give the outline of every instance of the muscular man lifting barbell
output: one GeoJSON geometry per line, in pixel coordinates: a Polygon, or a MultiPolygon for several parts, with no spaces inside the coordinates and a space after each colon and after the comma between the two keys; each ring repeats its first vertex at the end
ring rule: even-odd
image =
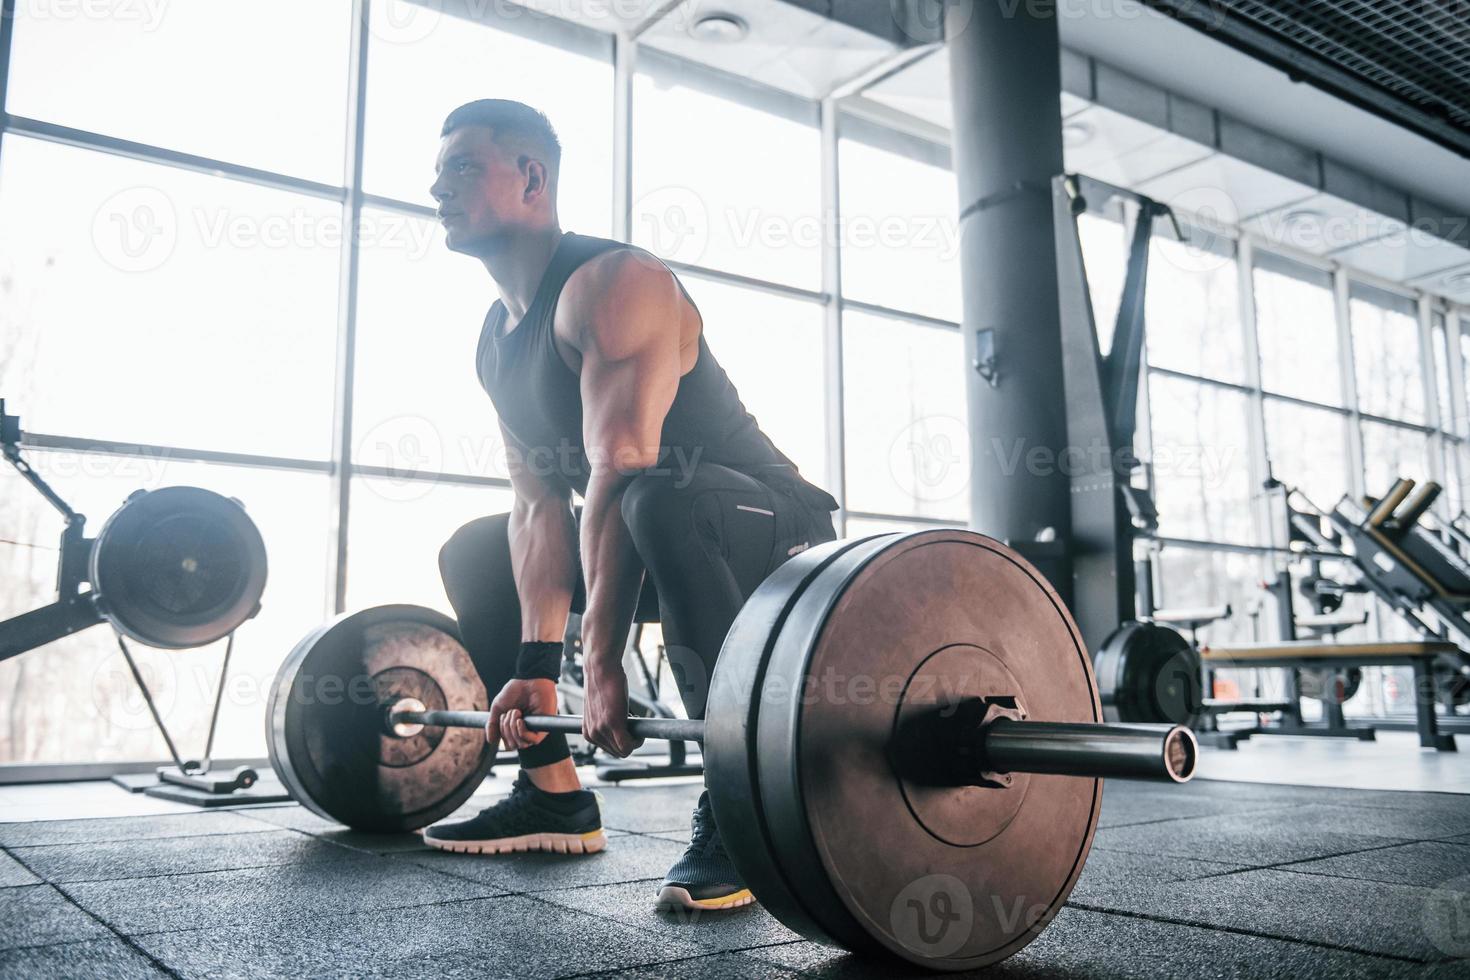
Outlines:
{"type": "Polygon", "coordinates": [[[1183,726],[1105,725],[1089,654],[1059,594],[1015,549],[977,532],[951,528],[832,541],[831,497],[805,481],[754,424],[702,339],[700,315],[668,269],[636,248],[559,232],[554,209],[557,145],[543,117],[519,103],[476,102],[449,116],[434,189],[452,248],[482,258],[501,292],[482,329],[478,367],[505,429],[517,501],[510,515],[471,522],[444,547],[440,564],[458,623],[431,609],[397,604],[342,615],[311,633],[284,659],[266,709],[271,762],[294,798],[320,815],[369,831],[428,829],[424,839],[445,850],[597,850],[605,845],[594,795],[579,786],[562,733],[579,731],[607,751],[625,755],[645,737],[702,741],[707,790],[696,809],[691,845],[660,887],[660,901],[704,908],[731,907],[756,898],[783,923],[808,938],[943,969],[973,969],[1007,957],[1038,936],[1062,906],[1081,872],[1097,825],[1104,776],[1187,781],[1197,760],[1195,739],[1183,726]],[[628,719],[620,653],[647,571],[687,708],[696,719],[628,719]],[[586,717],[554,716],[561,636],[579,592],[585,592],[586,717]],[[494,761],[497,738],[519,751],[523,768],[510,797],[467,822],[434,825],[470,798],[494,761]],[[570,503],[573,490],[585,500],[579,528],[570,503]]]}
{"type": "MultiPolygon", "coordinates": [[[[545,849],[584,854],[605,846],[595,795],[581,788],[564,735],[528,732],[523,716],[555,713],[563,634],[575,599],[585,593],[582,632],[586,692],[584,738],[616,756],[626,756],[643,741],[629,733],[622,652],[646,571],[655,591],[666,646],[690,717],[703,717],[706,683],[725,635],[745,599],[772,570],[794,553],[835,537],[829,512],[838,506],[829,494],[806,481],[756,424],[704,340],[701,314],[674,274],[650,254],[625,244],[561,231],[556,204],[560,146],[546,117],[521,103],[487,99],[461,106],[447,117],[432,190],[450,249],[480,259],[500,292],[483,325],[475,367],[501,419],[515,496],[512,513],[471,522],[441,552],[441,569],[463,641],[493,696],[487,737],[519,752],[522,771],[510,796],[467,821],[430,826],[423,838],[436,848],[477,853],[545,849]],[[579,528],[570,501],[575,490],[584,499],[579,528]]],[[[659,890],[659,902],[702,908],[732,908],[752,901],[726,855],[705,794],[694,812],[692,841],[659,890]]]]}

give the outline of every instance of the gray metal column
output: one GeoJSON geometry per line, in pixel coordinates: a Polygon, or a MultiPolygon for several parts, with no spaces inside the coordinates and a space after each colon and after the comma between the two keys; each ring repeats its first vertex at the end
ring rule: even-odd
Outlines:
{"type": "Polygon", "coordinates": [[[1050,178],[1062,171],[1060,51],[1057,24],[1051,13],[1032,13],[1032,5],[983,0],[951,0],[945,16],[954,120],[952,138],[959,197],[967,388],[971,444],[971,526],[1007,541],[1035,561],[1066,602],[1071,600],[1071,570],[1065,547],[1070,535],[1069,480],[1062,466],[1067,436],[1050,178]]]}

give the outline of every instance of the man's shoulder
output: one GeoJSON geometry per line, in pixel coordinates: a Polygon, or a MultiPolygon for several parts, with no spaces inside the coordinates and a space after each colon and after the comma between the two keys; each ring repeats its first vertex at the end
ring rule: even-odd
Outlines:
{"type": "Polygon", "coordinates": [[[673,272],[654,255],[639,247],[617,242],[615,247],[600,252],[580,265],[569,275],[559,298],[556,314],[558,322],[570,329],[602,318],[600,314],[613,310],[635,309],[641,303],[667,298],[676,281],[673,272]]]}
{"type": "Polygon", "coordinates": [[[595,295],[610,289],[622,289],[664,285],[673,281],[675,275],[658,257],[638,246],[619,242],[609,242],[608,247],[598,251],[572,271],[568,278],[564,295],[569,291],[595,295]]]}

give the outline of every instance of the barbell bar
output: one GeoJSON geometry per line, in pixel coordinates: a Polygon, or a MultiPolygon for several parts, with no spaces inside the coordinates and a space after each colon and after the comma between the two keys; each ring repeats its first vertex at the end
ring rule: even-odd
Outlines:
{"type": "MultiPolygon", "coordinates": [[[[1092,724],[1030,721],[1001,718],[979,725],[971,750],[979,758],[976,771],[1043,773],[1087,777],[1184,782],[1193,777],[1198,751],[1194,734],[1185,726],[1148,724],[1092,724]]],[[[485,728],[492,716],[489,712],[428,710],[401,702],[389,708],[388,724],[398,738],[416,735],[423,727],[485,728]]],[[[643,739],[704,742],[705,732],[703,720],[629,717],[628,732],[643,739]]],[[[522,717],[527,731],[579,734],[583,731],[583,718],[572,715],[529,715],[522,717]]]]}

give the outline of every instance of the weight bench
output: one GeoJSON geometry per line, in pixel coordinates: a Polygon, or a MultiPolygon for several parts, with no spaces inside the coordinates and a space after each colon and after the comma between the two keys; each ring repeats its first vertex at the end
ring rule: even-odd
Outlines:
{"type": "Polygon", "coordinates": [[[1434,660],[1438,657],[1458,654],[1459,648],[1446,641],[1391,641],[1352,643],[1328,643],[1305,640],[1288,642],[1209,646],[1200,649],[1203,666],[1216,670],[1227,667],[1280,668],[1290,670],[1286,703],[1281,722],[1232,731],[1201,733],[1201,742],[1209,736],[1208,744],[1234,749],[1239,741],[1258,734],[1342,737],[1373,741],[1377,731],[1371,726],[1349,726],[1344,719],[1341,705],[1329,698],[1324,700],[1325,723],[1305,723],[1301,717],[1295,670],[1304,667],[1345,669],[1368,666],[1410,666],[1414,672],[1416,724],[1421,746],[1444,751],[1457,751],[1452,733],[1440,732],[1435,710],[1434,660]]]}

